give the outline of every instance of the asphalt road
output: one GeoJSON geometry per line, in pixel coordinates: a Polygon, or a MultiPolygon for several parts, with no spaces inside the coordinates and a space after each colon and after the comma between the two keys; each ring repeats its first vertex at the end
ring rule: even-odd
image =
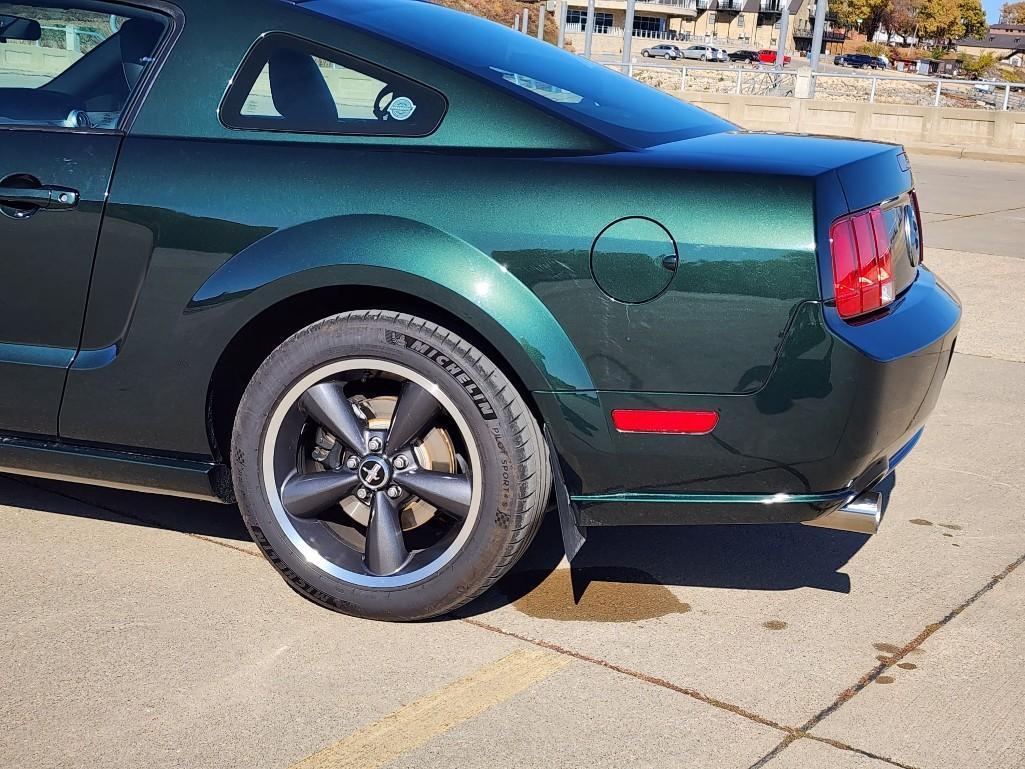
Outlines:
{"type": "Polygon", "coordinates": [[[880,769],[891,767],[1025,767],[1025,510],[1023,418],[1025,399],[1025,329],[1019,291],[1025,280],[1025,167],[933,158],[913,159],[926,216],[927,262],[949,280],[968,304],[965,325],[943,397],[915,454],[901,467],[882,532],[873,538],[796,526],[593,531],[574,577],[584,596],[574,605],[570,572],[562,566],[554,515],[527,558],[498,588],[449,620],[397,626],[354,620],[316,608],[295,596],[257,554],[234,509],[74,485],[0,477],[0,765],[7,767],[164,767],[320,769],[327,767],[640,767],[880,769]]]}

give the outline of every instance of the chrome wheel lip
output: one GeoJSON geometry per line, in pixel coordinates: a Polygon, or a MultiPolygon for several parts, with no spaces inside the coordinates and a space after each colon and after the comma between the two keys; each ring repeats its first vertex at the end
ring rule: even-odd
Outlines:
{"type": "Polygon", "coordinates": [[[481,463],[480,451],[465,418],[452,400],[439,386],[420,373],[400,363],[377,358],[348,358],[322,365],[299,380],[278,401],[268,423],[261,446],[261,470],[263,487],[275,519],[292,546],[312,565],[340,580],[363,587],[374,588],[398,588],[415,584],[431,577],[451,562],[463,548],[473,531],[480,514],[482,492],[481,463]],[[354,370],[379,371],[408,379],[427,391],[438,401],[455,423],[469,454],[472,488],[469,512],[449,547],[428,564],[412,573],[387,576],[378,576],[344,569],[326,559],[299,534],[282,504],[279,486],[275,478],[274,449],[285,417],[307,390],[329,377],[354,370]]]}

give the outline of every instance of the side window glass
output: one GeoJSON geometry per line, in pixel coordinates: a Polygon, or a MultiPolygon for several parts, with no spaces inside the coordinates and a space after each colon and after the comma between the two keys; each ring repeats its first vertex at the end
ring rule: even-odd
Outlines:
{"type": "Polygon", "coordinates": [[[124,109],[142,77],[167,26],[163,17],[142,11],[121,15],[63,7],[57,8],[40,5],[0,3],[0,125],[18,125],[77,128],[116,128],[124,109]]]}
{"type": "Polygon", "coordinates": [[[231,128],[348,135],[422,137],[434,133],[448,108],[443,95],[431,88],[371,63],[290,35],[274,33],[263,37],[248,54],[225,99],[221,111],[222,122],[231,128]]]}

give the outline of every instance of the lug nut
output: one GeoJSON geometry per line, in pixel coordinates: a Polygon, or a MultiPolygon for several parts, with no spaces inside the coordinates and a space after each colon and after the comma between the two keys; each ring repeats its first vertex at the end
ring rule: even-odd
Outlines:
{"type": "Polygon", "coordinates": [[[347,458],[346,467],[350,470],[356,470],[359,464],[358,459],[354,456],[347,458]]]}
{"type": "Polygon", "coordinates": [[[399,487],[393,485],[388,488],[387,492],[387,496],[392,499],[396,499],[401,495],[401,491],[399,487]]]}
{"type": "Polygon", "coordinates": [[[373,437],[369,439],[368,445],[369,449],[374,452],[377,452],[381,450],[383,446],[382,442],[378,437],[373,437]]]}
{"type": "Polygon", "coordinates": [[[394,459],[393,464],[396,470],[404,470],[408,465],[407,459],[403,456],[399,456],[394,459]]]}
{"type": "Polygon", "coordinates": [[[366,500],[368,496],[368,491],[364,488],[359,488],[356,493],[358,498],[362,500],[366,500]]]}

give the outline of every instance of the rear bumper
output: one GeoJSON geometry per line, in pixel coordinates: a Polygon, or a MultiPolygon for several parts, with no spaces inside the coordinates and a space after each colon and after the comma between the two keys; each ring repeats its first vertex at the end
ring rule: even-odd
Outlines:
{"type": "Polygon", "coordinates": [[[748,373],[765,381],[754,395],[707,395],[599,392],[538,394],[565,470],[569,491],[582,526],[602,525],[795,522],[811,520],[842,506],[886,476],[912,449],[938,399],[953,352],[962,312],[955,295],[930,272],[923,269],[916,281],[883,316],[856,326],[842,322],[832,307],[816,301],[802,304],[789,328],[776,363],[770,371],[748,373]],[[607,417],[617,408],[717,410],[721,418],[713,434],[692,436],[617,433],[607,417]]]}

